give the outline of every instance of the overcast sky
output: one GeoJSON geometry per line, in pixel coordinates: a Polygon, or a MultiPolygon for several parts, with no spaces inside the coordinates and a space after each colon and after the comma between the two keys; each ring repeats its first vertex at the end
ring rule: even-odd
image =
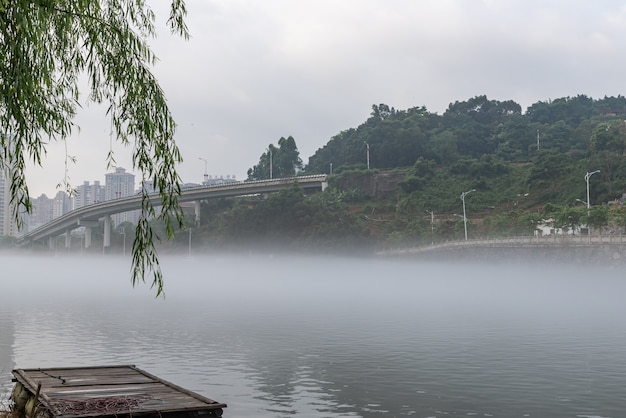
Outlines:
{"type": "MultiPolygon", "coordinates": [[[[178,168],[183,181],[201,183],[206,163],[209,176],[234,175],[241,181],[270,143],[277,144],[279,137],[293,135],[304,163],[336,133],[357,126],[368,118],[373,104],[385,103],[400,110],[422,105],[432,112],[443,113],[450,103],[485,94],[489,99],[517,101],[524,111],[532,103],[584,93],[596,99],[624,94],[626,81],[626,6],[623,1],[558,0],[187,0],[188,24],[192,37],[188,42],[170,34],[165,25],[168,0],[150,1],[156,8],[160,36],[151,43],[160,60],[154,71],[162,85],[179,126],[175,138],[185,160],[178,168]]],[[[75,186],[94,179],[104,183],[105,157],[110,148],[109,123],[102,109],[88,105],[77,120],[82,130],[67,141],[67,153],[78,160],[68,166],[70,183],[75,186]]],[[[64,175],[65,144],[50,144],[44,167],[28,169],[28,182],[33,197],[45,192],[51,198],[64,175]]],[[[130,163],[131,149],[112,143],[118,165],[139,176],[130,163]]]]}

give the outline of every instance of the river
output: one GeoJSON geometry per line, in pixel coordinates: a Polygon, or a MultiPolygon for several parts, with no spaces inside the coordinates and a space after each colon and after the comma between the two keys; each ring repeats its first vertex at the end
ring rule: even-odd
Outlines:
{"type": "Polygon", "coordinates": [[[246,255],[162,258],[167,297],[157,299],[148,285],[130,286],[130,260],[111,257],[0,256],[0,386],[3,402],[11,388],[10,371],[14,368],[131,364],[227,405],[224,417],[482,417],[622,417],[626,408],[626,274],[615,268],[523,264],[499,265],[428,263],[405,260],[276,256],[246,255]]]}

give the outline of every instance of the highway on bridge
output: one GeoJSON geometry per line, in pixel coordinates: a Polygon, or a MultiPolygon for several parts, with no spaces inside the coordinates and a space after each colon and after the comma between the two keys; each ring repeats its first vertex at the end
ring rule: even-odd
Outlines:
{"type": "MultiPolygon", "coordinates": [[[[89,227],[94,226],[101,219],[106,218],[112,214],[141,209],[142,201],[141,193],[136,196],[121,198],[90,205],[71,211],[19,237],[16,242],[18,246],[23,246],[33,242],[42,240],[60,235],[82,226],[89,227]]],[[[319,189],[324,190],[327,184],[327,175],[313,175],[267,180],[237,182],[220,185],[189,187],[183,188],[178,202],[200,201],[212,198],[260,194],[274,192],[290,187],[296,182],[303,190],[319,189]]],[[[156,208],[160,202],[159,194],[155,193],[149,196],[156,208]]]]}

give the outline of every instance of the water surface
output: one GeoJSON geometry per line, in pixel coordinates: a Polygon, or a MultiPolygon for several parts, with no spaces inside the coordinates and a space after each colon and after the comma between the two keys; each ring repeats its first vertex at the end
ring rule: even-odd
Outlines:
{"type": "Polygon", "coordinates": [[[462,416],[526,417],[621,417],[626,407],[622,391],[626,384],[626,280],[620,270],[561,266],[514,265],[502,266],[432,264],[393,260],[274,256],[171,257],[162,260],[166,281],[166,298],[157,300],[147,284],[132,289],[129,279],[129,261],[108,257],[2,257],[0,308],[0,385],[8,392],[12,368],[131,364],[227,405],[225,417],[344,417],[439,417],[462,416]]]}

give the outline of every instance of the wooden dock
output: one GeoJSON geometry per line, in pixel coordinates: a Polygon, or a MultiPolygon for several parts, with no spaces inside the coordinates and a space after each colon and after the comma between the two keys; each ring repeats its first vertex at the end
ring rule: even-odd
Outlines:
{"type": "Polygon", "coordinates": [[[82,417],[105,418],[128,418],[132,416],[167,418],[220,417],[226,405],[200,395],[157,377],[132,365],[115,366],[32,369],[17,369],[12,372],[16,383],[12,397],[18,410],[31,418],[77,418],[82,417]]]}

